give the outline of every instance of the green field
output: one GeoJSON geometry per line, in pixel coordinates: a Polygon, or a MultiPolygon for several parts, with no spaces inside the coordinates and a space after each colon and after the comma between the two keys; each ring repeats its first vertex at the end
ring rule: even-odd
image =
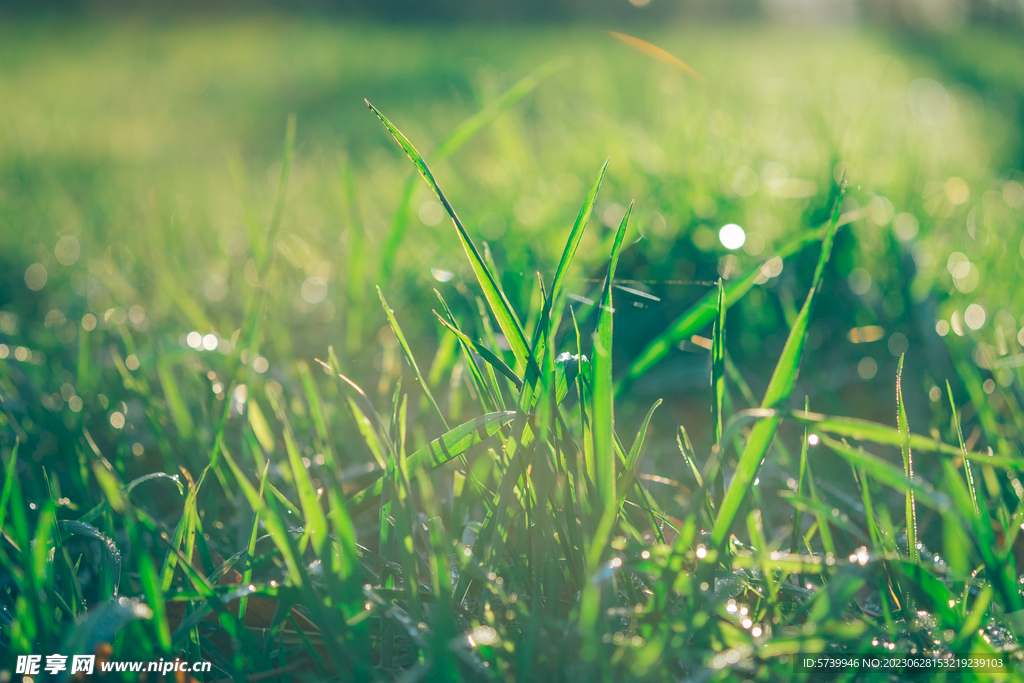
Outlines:
{"type": "Polygon", "coordinates": [[[11,670],[17,655],[109,651],[114,661],[182,658],[213,663],[200,680],[529,680],[808,679],[793,664],[800,653],[1001,653],[1017,662],[1023,603],[1015,566],[1024,513],[1024,373],[1024,51],[1010,35],[975,29],[944,37],[899,36],[850,28],[745,24],[615,28],[665,48],[695,70],[694,77],[589,26],[388,26],[269,16],[210,20],[12,20],[0,25],[0,514],[0,666],[11,670]],[[364,97],[416,147],[460,222],[461,232],[364,97]]]}

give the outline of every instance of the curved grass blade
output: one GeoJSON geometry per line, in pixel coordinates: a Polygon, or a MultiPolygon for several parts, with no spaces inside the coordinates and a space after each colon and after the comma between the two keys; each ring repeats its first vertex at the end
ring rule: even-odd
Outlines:
{"type": "MultiPolygon", "coordinates": [[[[121,491],[121,495],[126,498],[131,491],[141,484],[154,479],[166,479],[172,481],[177,487],[180,495],[184,495],[184,490],[178,476],[169,474],[162,472],[154,472],[135,479],[125,486],[121,491]]],[[[109,501],[103,501],[76,520],[83,523],[90,523],[103,513],[105,509],[109,508],[109,501]]],[[[0,516],[0,521],[2,521],[2,516],[0,516]]]]}
{"type": "MultiPolygon", "coordinates": [[[[425,447],[408,456],[406,466],[410,473],[421,467],[429,471],[446,463],[498,432],[500,428],[513,419],[517,413],[511,411],[485,414],[451,430],[442,436],[432,441],[425,447]]],[[[383,492],[383,479],[379,479],[375,483],[351,497],[347,504],[353,512],[357,512],[373,502],[383,492]]],[[[382,477],[385,472],[378,472],[382,477]]]]}
{"type": "MultiPolygon", "coordinates": [[[[831,220],[822,240],[821,250],[809,292],[793,326],[768,386],[761,407],[771,409],[782,408],[788,399],[796,381],[815,297],[821,283],[825,266],[829,259],[835,234],[838,227],[843,190],[841,186],[834,201],[831,220]]],[[[722,547],[742,503],[754,481],[774,437],[780,418],[776,416],[759,421],[752,430],[737,466],[731,483],[724,497],[712,531],[712,542],[716,548],[722,547]]]]}
{"type": "Polygon", "coordinates": [[[475,353],[480,356],[496,370],[507,378],[515,385],[517,389],[521,389],[523,385],[523,381],[499,358],[492,352],[481,344],[474,341],[460,330],[447,321],[435,310],[434,313],[442,324],[456,335],[458,339],[475,353]]]}
{"type": "Polygon", "coordinates": [[[59,520],[56,525],[62,535],[77,535],[86,536],[100,541],[104,551],[104,563],[107,574],[113,579],[113,595],[117,594],[121,570],[121,553],[116,543],[96,527],[84,522],[71,520],[59,520]]]}
{"type": "Polygon", "coordinates": [[[419,172],[434,192],[452,219],[483,293],[518,362],[525,368],[532,362],[524,332],[518,319],[497,282],[447,198],[441,190],[421,155],[406,137],[367,100],[367,105],[381,121],[406,153],[419,172]]]}
{"type": "MultiPolygon", "coordinates": [[[[899,430],[888,425],[855,418],[840,417],[805,411],[790,411],[784,417],[803,423],[815,431],[826,432],[860,441],[869,441],[877,444],[900,447],[904,439],[899,430]]],[[[926,436],[909,433],[909,446],[919,452],[930,452],[962,457],[996,467],[1024,470],[1024,459],[1001,456],[974,451],[967,451],[926,436]]],[[[727,431],[731,428],[731,419],[727,431]]],[[[769,416],[766,412],[763,416],[769,416]]]]}
{"type": "Polygon", "coordinates": [[[820,442],[855,466],[861,468],[875,480],[896,490],[906,493],[913,492],[923,503],[940,512],[945,512],[949,507],[949,501],[930,484],[919,479],[910,479],[896,466],[872,454],[821,434],[820,442]]]}

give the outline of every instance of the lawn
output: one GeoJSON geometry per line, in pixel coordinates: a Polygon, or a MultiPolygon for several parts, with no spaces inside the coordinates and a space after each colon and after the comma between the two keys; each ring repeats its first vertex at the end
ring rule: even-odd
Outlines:
{"type": "Polygon", "coordinates": [[[1022,521],[1024,276],[1024,51],[1007,35],[975,29],[948,37],[897,36],[848,28],[746,24],[615,28],[667,49],[695,71],[672,66],[592,26],[395,26],[259,16],[227,19],[14,20],[0,26],[0,527],[0,665],[12,670],[17,655],[95,653],[114,661],[184,658],[213,665],[196,679],[519,680],[807,679],[793,664],[809,653],[998,655],[1017,663],[1023,604],[1015,567],[1022,521]]]}

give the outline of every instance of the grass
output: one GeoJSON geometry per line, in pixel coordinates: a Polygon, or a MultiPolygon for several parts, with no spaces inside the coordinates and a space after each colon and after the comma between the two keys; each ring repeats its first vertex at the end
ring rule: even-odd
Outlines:
{"type": "Polygon", "coordinates": [[[196,26],[26,25],[0,42],[0,92],[9,131],[0,172],[3,271],[0,446],[3,456],[0,643],[5,656],[100,651],[115,659],[205,658],[215,667],[207,680],[524,680],[809,679],[794,664],[804,653],[996,653],[1019,664],[1018,532],[1024,522],[1018,321],[1021,220],[1013,151],[998,142],[1013,118],[940,74],[942,66],[876,37],[723,27],[647,36],[686,59],[708,86],[592,31],[499,33],[389,30],[245,19],[215,33],[196,26]],[[925,75],[943,80],[954,104],[934,126],[909,85],[925,75]],[[726,251],[715,233],[727,221],[745,226],[746,248],[726,251]],[[120,95],[143,73],[153,82],[133,98],[120,95]],[[60,50],[41,51],[40,36],[69,37],[60,50]],[[125,104],[113,117],[93,92],[125,104]]]}

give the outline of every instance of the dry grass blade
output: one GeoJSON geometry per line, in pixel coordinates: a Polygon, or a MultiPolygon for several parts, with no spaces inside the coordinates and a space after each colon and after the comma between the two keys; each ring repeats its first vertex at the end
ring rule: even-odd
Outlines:
{"type": "Polygon", "coordinates": [[[608,34],[639,51],[694,78],[703,83],[707,81],[691,67],[674,55],[663,49],[639,38],[612,31],[607,31],[608,34]]]}

